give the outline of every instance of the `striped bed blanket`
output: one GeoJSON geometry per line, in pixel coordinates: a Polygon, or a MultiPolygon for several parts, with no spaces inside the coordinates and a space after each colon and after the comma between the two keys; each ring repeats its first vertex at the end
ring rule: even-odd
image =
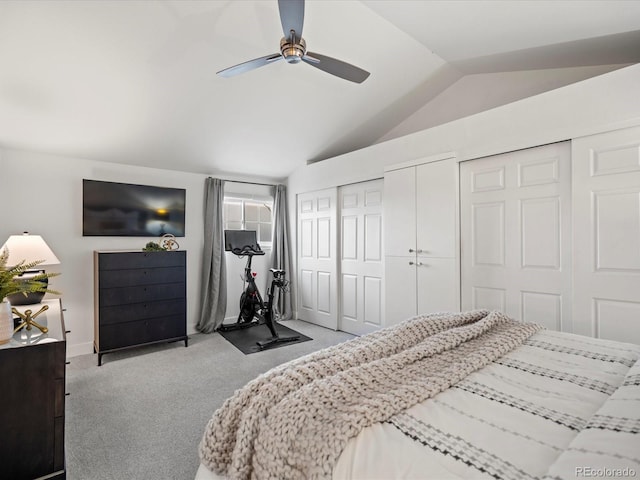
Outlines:
{"type": "Polygon", "coordinates": [[[298,359],[267,372],[237,392],[214,415],[206,428],[200,448],[202,464],[196,478],[350,478],[373,479],[406,478],[572,478],[640,474],[640,386],[640,347],[549,331],[511,320],[496,312],[479,311],[462,314],[443,314],[417,317],[394,327],[298,359]]]}
{"type": "Polygon", "coordinates": [[[640,346],[633,345],[544,330],[533,335],[518,348],[459,382],[451,388],[362,432],[348,443],[332,473],[335,479],[400,479],[529,479],[632,478],[640,475],[640,346]]]}

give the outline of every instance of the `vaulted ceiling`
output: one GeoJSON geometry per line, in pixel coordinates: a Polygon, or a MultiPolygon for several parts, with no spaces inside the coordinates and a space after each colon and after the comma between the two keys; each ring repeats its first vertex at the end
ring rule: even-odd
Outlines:
{"type": "Polygon", "coordinates": [[[282,29],[276,0],[156,1],[85,0],[0,1],[0,146],[98,160],[210,174],[223,173],[281,179],[300,166],[468,115],[640,61],[640,2],[608,0],[531,1],[307,0],[303,35],[309,49],[356,65],[372,73],[363,84],[348,82],[306,65],[278,62],[232,78],[219,77],[215,72],[251,59],[278,52],[282,29]]]}

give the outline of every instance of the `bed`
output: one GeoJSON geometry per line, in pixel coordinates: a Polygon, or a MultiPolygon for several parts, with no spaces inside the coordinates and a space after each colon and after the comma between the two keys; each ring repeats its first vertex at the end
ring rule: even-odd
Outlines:
{"type": "Polygon", "coordinates": [[[288,362],[259,376],[229,398],[208,422],[200,446],[201,463],[195,479],[241,478],[434,479],[502,478],[506,479],[633,478],[640,473],[640,346],[545,330],[540,326],[515,321],[498,312],[480,311],[423,315],[382,330],[288,362]]]}

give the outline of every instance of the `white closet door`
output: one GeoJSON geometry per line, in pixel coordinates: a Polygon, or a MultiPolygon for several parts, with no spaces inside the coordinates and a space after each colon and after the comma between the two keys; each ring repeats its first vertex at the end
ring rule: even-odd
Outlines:
{"type": "Polygon", "coordinates": [[[383,327],[384,317],[384,286],[383,277],[384,273],[382,209],[383,203],[383,184],[382,179],[340,187],[339,191],[340,225],[340,301],[339,330],[358,335],[369,333],[383,327]]]}
{"type": "Polygon", "coordinates": [[[460,302],[459,291],[456,287],[458,283],[459,273],[456,267],[456,261],[452,258],[438,258],[418,257],[416,264],[417,288],[417,314],[440,312],[455,312],[460,311],[460,302]]]}
{"type": "Polygon", "coordinates": [[[384,207],[385,225],[385,255],[394,257],[403,256],[415,256],[416,242],[416,178],[415,167],[409,167],[386,172],[384,179],[384,189],[385,203],[384,207]]]}
{"type": "Polygon", "coordinates": [[[417,166],[415,174],[416,206],[416,219],[417,255],[422,256],[444,258],[454,258],[456,254],[456,224],[457,220],[456,211],[456,164],[454,159],[448,159],[429,163],[417,166]]]}
{"type": "Polygon", "coordinates": [[[298,231],[298,317],[303,320],[336,330],[337,326],[337,251],[336,247],[337,239],[336,224],[337,202],[337,188],[297,195],[298,231]]]}
{"type": "Polygon", "coordinates": [[[565,142],[465,162],[460,165],[461,222],[462,309],[488,308],[502,311],[516,319],[540,323],[551,329],[571,331],[571,298],[570,145],[565,142]]]}
{"type": "Polygon", "coordinates": [[[457,164],[454,157],[442,157],[423,163],[387,171],[384,180],[385,202],[385,245],[386,325],[394,324],[418,314],[440,311],[459,311],[460,307],[457,225],[457,164]]]}
{"type": "Polygon", "coordinates": [[[459,274],[456,259],[457,244],[456,239],[457,207],[456,171],[458,166],[454,159],[447,159],[416,166],[416,189],[417,255],[416,264],[417,286],[417,313],[452,312],[460,311],[459,274]]]}
{"type": "Polygon", "coordinates": [[[403,257],[385,256],[385,326],[393,325],[412,317],[417,314],[417,274],[415,265],[416,261],[415,257],[403,257]]]}
{"type": "Polygon", "coordinates": [[[640,126],[577,139],[572,142],[573,178],[574,264],[574,331],[584,335],[636,343],[640,343],[640,126]]]}
{"type": "Polygon", "coordinates": [[[385,172],[384,182],[385,262],[385,325],[393,325],[417,314],[416,254],[416,189],[415,166],[412,166],[385,172]]]}

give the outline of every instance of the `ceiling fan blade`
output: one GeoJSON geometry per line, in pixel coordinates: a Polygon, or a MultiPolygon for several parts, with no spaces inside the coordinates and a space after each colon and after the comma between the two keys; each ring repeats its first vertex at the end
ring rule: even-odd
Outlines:
{"type": "Polygon", "coordinates": [[[279,9],[281,22],[285,38],[289,39],[292,29],[295,33],[295,38],[294,43],[298,43],[302,37],[303,26],[304,22],[304,10],[305,4],[304,0],[278,0],[279,9]]]}
{"type": "Polygon", "coordinates": [[[277,53],[258,58],[233,66],[217,72],[218,75],[225,77],[230,77],[241,74],[280,60],[283,58],[281,54],[277,53]]]}
{"type": "Polygon", "coordinates": [[[307,52],[307,54],[302,57],[302,61],[316,68],[349,81],[356,83],[361,83],[369,77],[370,73],[353,65],[327,56],[312,52],[307,52]]]}

